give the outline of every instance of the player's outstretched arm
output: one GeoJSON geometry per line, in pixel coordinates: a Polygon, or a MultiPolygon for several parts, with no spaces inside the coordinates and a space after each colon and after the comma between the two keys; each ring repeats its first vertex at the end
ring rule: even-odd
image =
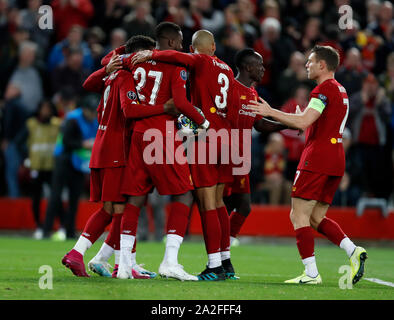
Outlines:
{"type": "Polygon", "coordinates": [[[125,54],[125,46],[121,46],[121,47],[115,49],[110,52],[104,57],[102,58],[101,63],[102,66],[106,66],[110,61],[113,55],[120,55],[125,54]]]}
{"type": "Polygon", "coordinates": [[[321,113],[313,108],[308,106],[302,113],[296,114],[286,113],[276,109],[272,108],[266,101],[259,97],[259,101],[250,100],[248,107],[253,112],[260,115],[264,117],[271,117],[276,120],[289,127],[297,129],[304,131],[315,121],[320,117],[321,113]]]}
{"type": "Polygon", "coordinates": [[[186,81],[187,77],[186,70],[182,68],[176,68],[173,74],[171,81],[171,87],[172,95],[176,108],[187,117],[192,120],[200,126],[202,126],[206,129],[209,124],[203,115],[201,115],[187,99],[186,96],[186,81]]]}
{"type": "Polygon", "coordinates": [[[167,112],[171,112],[176,107],[172,108],[173,104],[172,99],[166,102],[166,104],[156,105],[150,105],[140,104],[137,93],[136,93],[134,81],[130,73],[126,71],[121,71],[121,74],[117,77],[116,81],[119,81],[120,85],[119,93],[121,106],[123,113],[126,118],[133,119],[144,118],[148,117],[162,114],[167,112]]]}
{"type": "Polygon", "coordinates": [[[94,72],[87,78],[83,84],[83,88],[88,91],[100,93],[104,90],[105,84],[104,78],[109,74],[122,68],[122,63],[120,59],[119,55],[113,54],[108,64],[104,67],[94,72]]]}
{"type": "Polygon", "coordinates": [[[130,66],[150,60],[154,60],[164,62],[175,64],[187,67],[189,69],[194,69],[198,64],[198,55],[180,52],[173,50],[144,50],[137,53],[132,57],[126,59],[126,64],[130,64],[130,66]]]}
{"type": "Polygon", "coordinates": [[[82,86],[86,91],[93,92],[101,93],[104,89],[105,83],[103,80],[107,75],[105,67],[104,67],[89,75],[89,76],[84,82],[82,86]]]}
{"type": "Polygon", "coordinates": [[[272,120],[264,118],[262,118],[254,123],[254,127],[257,131],[266,133],[275,132],[286,129],[290,128],[289,127],[277,121],[272,120]]]}

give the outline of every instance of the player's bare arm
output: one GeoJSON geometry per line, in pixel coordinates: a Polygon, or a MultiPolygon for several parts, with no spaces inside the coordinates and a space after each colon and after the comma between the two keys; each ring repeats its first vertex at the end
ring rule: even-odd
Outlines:
{"type": "Polygon", "coordinates": [[[121,69],[122,67],[122,61],[120,55],[114,53],[111,58],[108,64],[107,66],[106,64],[105,70],[107,74],[111,74],[113,72],[121,69]]]}
{"type": "Polygon", "coordinates": [[[276,120],[292,128],[295,128],[303,131],[307,128],[314,122],[318,119],[321,113],[313,108],[308,107],[301,113],[297,114],[286,113],[276,109],[272,108],[266,101],[259,97],[259,101],[250,100],[248,107],[253,112],[259,115],[266,117],[271,117],[276,120]]]}

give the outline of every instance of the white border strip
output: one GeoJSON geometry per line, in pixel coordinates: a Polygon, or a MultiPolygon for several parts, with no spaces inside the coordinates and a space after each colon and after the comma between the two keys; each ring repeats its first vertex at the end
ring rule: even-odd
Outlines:
{"type": "Polygon", "coordinates": [[[382,279],[372,278],[363,278],[366,280],[376,283],[383,285],[390,286],[390,287],[394,287],[394,283],[381,280],[382,279]]]}

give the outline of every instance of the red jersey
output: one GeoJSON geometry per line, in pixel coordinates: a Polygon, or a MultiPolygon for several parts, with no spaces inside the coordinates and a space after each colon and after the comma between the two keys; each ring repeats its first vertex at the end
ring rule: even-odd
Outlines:
{"type": "MultiPolygon", "coordinates": [[[[173,97],[175,106],[184,114],[198,124],[202,124],[205,120],[204,118],[193,106],[186,98],[186,87],[187,73],[185,69],[174,65],[153,61],[147,61],[147,62],[136,65],[132,71],[136,89],[140,102],[147,105],[140,105],[141,108],[150,108],[150,106],[157,104],[163,104],[173,97]]],[[[176,118],[167,114],[160,115],[144,118],[136,121],[133,131],[144,133],[148,129],[155,128],[160,130],[165,137],[168,133],[166,131],[166,122],[170,121],[174,122],[174,128],[176,128],[175,123],[176,118]]]]}
{"type": "Polygon", "coordinates": [[[263,118],[259,115],[257,115],[246,108],[250,100],[258,100],[258,95],[256,91],[253,87],[248,87],[244,85],[235,79],[234,84],[233,90],[239,98],[239,102],[236,107],[237,120],[234,127],[240,129],[239,134],[239,147],[242,155],[242,151],[241,151],[245,143],[245,147],[251,148],[251,140],[247,141],[243,141],[243,129],[252,129],[255,123],[263,118]]]}
{"type": "Polygon", "coordinates": [[[305,146],[298,167],[298,169],[321,173],[332,176],[343,176],[345,168],[345,156],[342,141],[342,137],[349,111],[349,100],[345,88],[334,79],[328,79],[316,87],[310,94],[310,98],[316,98],[322,101],[325,106],[321,115],[311,126],[307,128],[305,135],[305,146]]]}
{"type": "Polygon", "coordinates": [[[232,90],[235,81],[233,72],[227,64],[216,57],[203,54],[190,54],[179,52],[172,50],[166,50],[162,51],[154,50],[153,52],[152,59],[165,62],[179,64],[188,68],[190,72],[191,90],[191,99],[193,104],[201,109],[207,119],[210,123],[210,128],[217,130],[223,128],[231,129],[231,123],[235,121],[234,106],[238,104],[237,101],[238,97],[234,97],[234,90],[232,90]]]}
{"type": "Polygon", "coordinates": [[[246,108],[248,104],[251,99],[257,101],[258,97],[257,91],[252,87],[248,87],[244,85],[237,80],[234,80],[234,90],[237,91],[237,95],[239,95],[239,103],[237,106],[237,114],[238,118],[236,127],[240,129],[252,129],[256,121],[258,121],[262,119],[261,115],[257,115],[246,108]]]}
{"type": "Polygon", "coordinates": [[[90,163],[90,168],[103,168],[124,166],[126,162],[128,149],[128,139],[130,135],[130,122],[127,122],[122,109],[133,102],[131,93],[134,85],[128,72],[121,70],[107,76],[104,67],[97,72],[92,74],[84,83],[84,88],[92,92],[94,87],[95,91],[103,93],[97,110],[99,126],[93,147],[90,163]]]}

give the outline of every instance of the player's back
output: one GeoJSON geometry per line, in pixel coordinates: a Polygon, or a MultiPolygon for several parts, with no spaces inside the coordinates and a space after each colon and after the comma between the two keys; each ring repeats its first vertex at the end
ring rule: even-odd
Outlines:
{"type": "MultiPolygon", "coordinates": [[[[153,105],[165,104],[173,95],[173,87],[179,76],[181,75],[186,78],[186,71],[182,68],[169,64],[151,60],[137,65],[133,71],[133,75],[135,86],[140,102],[144,104],[140,106],[148,109],[150,105],[153,105]]],[[[165,114],[149,117],[137,120],[133,129],[134,131],[144,133],[147,129],[154,128],[159,129],[166,136],[166,121],[174,121],[175,119],[172,115],[165,114]]]]}
{"type": "Polygon", "coordinates": [[[196,54],[199,60],[198,66],[193,69],[191,73],[191,95],[192,103],[201,109],[210,123],[210,127],[217,130],[221,128],[230,128],[233,114],[231,114],[234,101],[233,91],[234,77],[233,72],[227,64],[216,57],[203,54],[196,54]]]}
{"type": "Polygon", "coordinates": [[[131,123],[126,120],[121,107],[120,96],[120,88],[126,78],[131,76],[132,73],[122,70],[113,73],[105,79],[104,91],[102,95],[100,103],[98,107],[98,119],[99,125],[92,151],[92,156],[90,164],[90,168],[99,168],[123,166],[127,158],[127,141],[129,134],[131,123]]]}
{"type": "Polygon", "coordinates": [[[305,135],[306,139],[305,146],[300,162],[299,168],[312,171],[316,171],[330,175],[339,176],[343,175],[345,167],[345,157],[342,142],[342,136],[348,116],[349,108],[349,100],[345,88],[334,79],[329,79],[317,86],[311,93],[310,97],[319,99],[325,106],[321,115],[306,131],[305,135]]]}

